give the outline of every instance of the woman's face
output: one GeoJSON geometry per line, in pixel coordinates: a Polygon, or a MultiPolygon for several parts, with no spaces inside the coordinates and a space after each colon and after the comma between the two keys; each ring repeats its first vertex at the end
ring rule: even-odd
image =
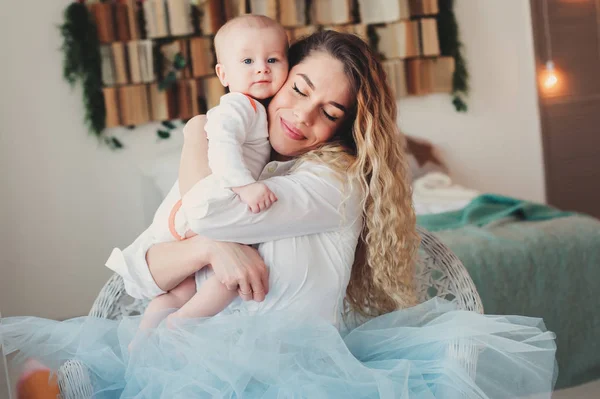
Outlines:
{"type": "Polygon", "coordinates": [[[307,57],[300,63],[292,68],[284,85],[271,101],[268,107],[270,142],[274,150],[280,155],[287,157],[294,157],[307,152],[332,138],[349,113],[354,101],[351,97],[351,87],[343,69],[343,64],[326,53],[322,52],[315,52],[307,57]]]}

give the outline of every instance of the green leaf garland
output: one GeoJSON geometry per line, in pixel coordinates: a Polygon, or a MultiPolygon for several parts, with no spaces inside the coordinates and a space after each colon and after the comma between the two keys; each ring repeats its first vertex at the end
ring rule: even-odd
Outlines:
{"type": "Polygon", "coordinates": [[[454,0],[439,0],[439,13],[437,17],[438,31],[441,54],[444,56],[452,56],[455,61],[455,69],[453,77],[453,103],[457,112],[466,112],[468,108],[465,99],[469,92],[469,74],[467,68],[466,61],[462,53],[462,44],[459,37],[459,33],[458,24],[454,12],[454,0]]]}
{"type": "Polygon", "coordinates": [[[73,87],[78,83],[82,84],[85,110],[84,120],[90,131],[100,139],[105,128],[106,113],[102,89],[101,66],[101,58],[99,48],[99,42],[96,27],[92,16],[85,5],[81,3],[75,2],[67,7],[64,13],[64,22],[59,28],[63,38],[62,51],[64,55],[63,64],[63,78],[73,87]]]}

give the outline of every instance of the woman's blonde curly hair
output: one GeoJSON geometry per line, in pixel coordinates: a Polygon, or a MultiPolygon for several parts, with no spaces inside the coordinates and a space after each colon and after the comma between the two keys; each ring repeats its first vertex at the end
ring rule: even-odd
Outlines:
{"type": "Polygon", "coordinates": [[[367,44],[356,36],[332,31],[323,31],[311,35],[293,44],[290,49],[289,58],[290,68],[314,52],[323,52],[342,62],[356,102],[350,115],[331,141],[303,156],[302,160],[317,159],[348,175],[352,184],[358,184],[365,194],[362,203],[364,223],[347,291],[346,299],[351,309],[364,316],[374,316],[416,304],[414,286],[415,260],[420,239],[417,233],[405,154],[405,139],[396,126],[396,101],[390,89],[382,66],[367,44]]]}

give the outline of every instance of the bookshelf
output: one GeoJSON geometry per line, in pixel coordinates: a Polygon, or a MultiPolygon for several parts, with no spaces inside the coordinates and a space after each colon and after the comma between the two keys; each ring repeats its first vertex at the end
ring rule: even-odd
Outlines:
{"type": "Polygon", "coordinates": [[[277,20],[285,27],[291,42],[323,28],[356,34],[372,45],[381,57],[391,86],[397,98],[435,93],[451,93],[455,65],[453,57],[441,57],[437,26],[438,0],[150,0],[113,0],[85,2],[96,24],[100,45],[102,89],[106,114],[106,127],[135,126],[151,122],[190,118],[216,105],[225,91],[214,74],[215,58],[212,37],[227,19],[246,13],[264,14],[277,20]]]}

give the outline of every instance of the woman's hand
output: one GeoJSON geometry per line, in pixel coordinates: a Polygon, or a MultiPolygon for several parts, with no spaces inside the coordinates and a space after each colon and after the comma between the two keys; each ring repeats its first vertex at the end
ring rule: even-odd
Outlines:
{"type": "MultiPolygon", "coordinates": [[[[268,271],[264,262],[257,250],[249,246],[235,243],[214,241],[211,239],[208,250],[209,256],[208,260],[217,278],[230,290],[238,290],[240,296],[244,301],[253,300],[258,302],[262,302],[268,292],[268,271]]],[[[200,236],[194,236],[189,239],[193,240],[200,236]]],[[[206,238],[201,236],[202,241],[205,242],[206,238]]]]}

